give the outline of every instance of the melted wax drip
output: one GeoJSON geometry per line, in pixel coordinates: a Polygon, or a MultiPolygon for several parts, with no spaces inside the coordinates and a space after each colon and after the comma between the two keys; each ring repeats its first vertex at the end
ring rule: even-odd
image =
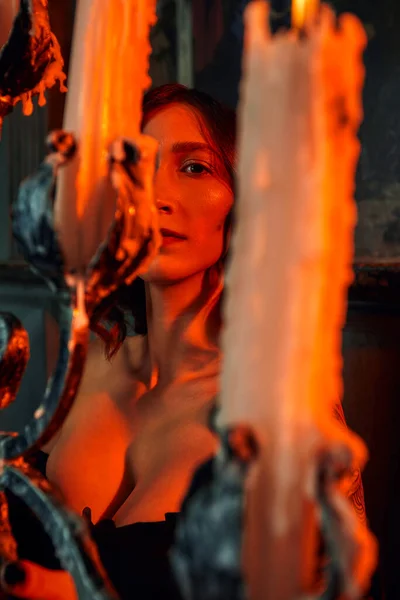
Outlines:
{"type": "MultiPolygon", "coordinates": [[[[51,54],[48,63],[40,80],[31,90],[22,92],[16,96],[6,95],[0,95],[0,102],[13,108],[18,102],[22,102],[23,114],[29,117],[33,111],[33,105],[32,98],[37,95],[39,96],[38,103],[41,107],[46,104],[45,91],[53,87],[58,80],[61,92],[66,92],[67,88],[64,84],[66,77],[63,71],[64,62],[62,56],[60,46],[56,37],[50,30],[47,8],[47,0],[40,0],[40,7],[33,3],[32,28],[31,35],[36,38],[46,38],[45,33],[50,39],[51,54]]],[[[30,49],[29,49],[32,71],[35,71],[35,61],[37,50],[30,49]]],[[[0,113],[0,134],[4,117],[0,113]]]]}

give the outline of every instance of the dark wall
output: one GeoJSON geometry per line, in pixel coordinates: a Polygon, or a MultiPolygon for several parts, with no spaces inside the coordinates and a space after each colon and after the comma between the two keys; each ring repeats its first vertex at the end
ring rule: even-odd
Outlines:
{"type": "Polygon", "coordinates": [[[374,599],[397,600],[400,596],[400,580],[398,576],[398,564],[400,553],[400,439],[399,431],[400,405],[400,274],[396,270],[369,269],[358,272],[355,283],[350,291],[349,308],[343,338],[344,376],[344,409],[349,426],[357,432],[367,444],[370,457],[363,475],[367,513],[371,528],[378,539],[380,548],[379,568],[374,585],[374,599]]]}
{"type": "MultiPolygon", "coordinates": [[[[363,21],[370,39],[365,54],[366,78],[364,93],[365,119],[360,131],[362,151],[357,178],[357,198],[359,210],[359,221],[356,233],[356,252],[358,262],[369,263],[396,261],[400,256],[400,153],[398,149],[400,137],[400,113],[399,108],[400,80],[400,4],[397,0],[333,0],[333,4],[338,12],[353,12],[363,21]]],[[[238,99],[238,89],[241,73],[241,61],[243,34],[242,13],[248,0],[232,0],[229,10],[225,12],[225,31],[216,45],[212,39],[208,41],[214,48],[212,59],[196,73],[195,85],[231,106],[236,106],[238,99]]],[[[288,4],[287,0],[274,0],[274,6],[280,10],[288,4]]],[[[273,24],[286,22],[282,19],[273,19],[273,24]]]]}

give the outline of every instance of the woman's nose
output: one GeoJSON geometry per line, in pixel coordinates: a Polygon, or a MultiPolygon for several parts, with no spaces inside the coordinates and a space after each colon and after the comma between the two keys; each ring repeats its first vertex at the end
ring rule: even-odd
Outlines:
{"type": "Polygon", "coordinates": [[[163,197],[160,197],[158,194],[156,197],[156,206],[159,212],[165,214],[172,214],[173,212],[173,206],[172,202],[169,201],[163,197]]]}
{"type": "Polygon", "coordinates": [[[171,214],[174,212],[175,204],[173,198],[173,191],[170,179],[167,175],[162,169],[158,169],[157,173],[156,173],[154,185],[155,199],[156,206],[159,212],[165,214],[171,214]]]}

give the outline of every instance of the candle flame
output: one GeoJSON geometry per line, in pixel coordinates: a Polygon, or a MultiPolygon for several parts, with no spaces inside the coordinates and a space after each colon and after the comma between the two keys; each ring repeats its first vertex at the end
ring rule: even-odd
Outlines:
{"type": "Polygon", "coordinates": [[[317,14],[320,2],[318,0],[292,0],[292,26],[296,29],[302,29],[306,25],[313,21],[317,14]]]}

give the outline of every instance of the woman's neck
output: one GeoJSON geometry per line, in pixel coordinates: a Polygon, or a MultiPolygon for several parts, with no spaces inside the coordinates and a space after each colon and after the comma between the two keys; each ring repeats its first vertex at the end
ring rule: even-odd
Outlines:
{"type": "Polygon", "coordinates": [[[222,281],[210,283],[207,274],[202,273],[177,283],[168,285],[146,284],[146,294],[148,337],[150,384],[152,388],[157,382],[165,382],[177,377],[182,371],[186,370],[200,352],[213,353],[218,352],[218,342],[220,326],[219,305],[222,289],[222,281]]]}

